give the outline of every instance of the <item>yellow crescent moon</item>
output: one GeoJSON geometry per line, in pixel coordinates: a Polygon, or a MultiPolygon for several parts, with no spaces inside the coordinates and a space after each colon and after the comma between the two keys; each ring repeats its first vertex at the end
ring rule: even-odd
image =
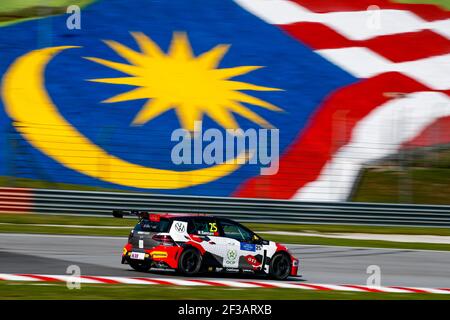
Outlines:
{"type": "Polygon", "coordinates": [[[46,66],[55,55],[64,50],[78,47],[72,46],[60,46],[40,49],[32,51],[16,59],[4,75],[2,87],[2,94],[6,111],[12,119],[18,122],[16,128],[27,141],[42,152],[66,167],[92,177],[116,184],[132,187],[151,189],[173,189],[189,187],[214,181],[231,173],[240,167],[248,158],[245,152],[232,161],[206,168],[189,171],[182,171],[166,170],[147,167],[131,163],[109,154],[91,141],[75,128],[61,115],[46,91],[44,83],[44,73],[46,66]]]}

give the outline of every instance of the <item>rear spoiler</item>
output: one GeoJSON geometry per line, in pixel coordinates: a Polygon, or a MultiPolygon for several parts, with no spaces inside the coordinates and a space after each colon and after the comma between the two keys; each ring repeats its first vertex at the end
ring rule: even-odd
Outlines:
{"type": "Polygon", "coordinates": [[[149,217],[149,213],[148,211],[134,210],[113,210],[112,213],[113,217],[118,218],[122,218],[125,216],[136,216],[140,218],[138,219],[148,219],[149,217]]]}

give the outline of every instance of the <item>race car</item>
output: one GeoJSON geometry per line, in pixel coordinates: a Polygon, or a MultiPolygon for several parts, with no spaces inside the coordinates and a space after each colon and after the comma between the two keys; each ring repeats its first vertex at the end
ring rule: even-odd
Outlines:
{"type": "Polygon", "coordinates": [[[265,240],[244,226],[234,221],[224,218],[198,214],[153,214],[141,211],[132,211],[114,210],[112,215],[119,218],[129,214],[139,216],[139,221],[129,234],[128,243],[123,247],[122,264],[128,264],[137,271],[146,272],[153,268],[174,270],[186,276],[191,276],[206,272],[242,273],[263,274],[278,280],[283,280],[290,276],[297,276],[299,261],[292,255],[285,246],[271,241],[265,240]]]}

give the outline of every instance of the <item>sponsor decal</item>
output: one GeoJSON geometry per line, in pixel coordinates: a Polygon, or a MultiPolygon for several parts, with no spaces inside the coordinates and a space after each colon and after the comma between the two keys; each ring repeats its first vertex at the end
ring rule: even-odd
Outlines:
{"type": "Polygon", "coordinates": [[[245,243],[246,242],[241,242],[240,245],[240,249],[246,251],[250,251],[254,252],[256,251],[256,247],[255,244],[245,243]]]}
{"type": "Polygon", "coordinates": [[[261,262],[257,260],[254,256],[248,255],[246,257],[245,255],[245,260],[251,265],[254,267],[260,266],[261,262]]]}
{"type": "Polygon", "coordinates": [[[131,252],[131,259],[140,260],[144,260],[145,258],[145,253],[141,252],[131,252]]]}
{"type": "Polygon", "coordinates": [[[223,268],[220,267],[216,267],[215,271],[216,269],[216,272],[220,272],[223,271],[223,268]]]}
{"type": "Polygon", "coordinates": [[[226,268],[225,270],[228,272],[239,272],[240,270],[236,268],[226,268]]]}
{"type": "Polygon", "coordinates": [[[228,265],[232,265],[236,263],[237,257],[237,251],[233,249],[230,250],[229,249],[226,255],[226,259],[225,263],[228,265]]]}
{"type": "Polygon", "coordinates": [[[198,233],[200,235],[214,235],[214,233],[212,232],[205,231],[199,230],[198,233]]]}
{"type": "Polygon", "coordinates": [[[154,251],[150,253],[151,257],[154,258],[167,258],[168,256],[167,252],[161,251],[154,251]]]}

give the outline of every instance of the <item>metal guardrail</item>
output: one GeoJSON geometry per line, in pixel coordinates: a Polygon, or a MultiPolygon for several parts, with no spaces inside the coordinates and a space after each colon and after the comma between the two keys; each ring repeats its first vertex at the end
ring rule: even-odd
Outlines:
{"type": "Polygon", "coordinates": [[[0,191],[0,202],[4,204],[4,199],[8,199],[8,206],[3,205],[1,210],[13,209],[14,210],[27,209],[37,213],[92,214],[99,214],[110,215],[113,209],[124,209],[147,210],[154,212],[187,213],[203,213],[226,217],[244,222],[284,223],[291,224],[348,224],[371,225],[422,226],[450,227],[450,206],[438,205],[419,205],[336,202],[305,202],[280,200],[185,196],[162,195],[137,193],[103,192],[37,189],[15,189],[14,193],[0,191]]]}

